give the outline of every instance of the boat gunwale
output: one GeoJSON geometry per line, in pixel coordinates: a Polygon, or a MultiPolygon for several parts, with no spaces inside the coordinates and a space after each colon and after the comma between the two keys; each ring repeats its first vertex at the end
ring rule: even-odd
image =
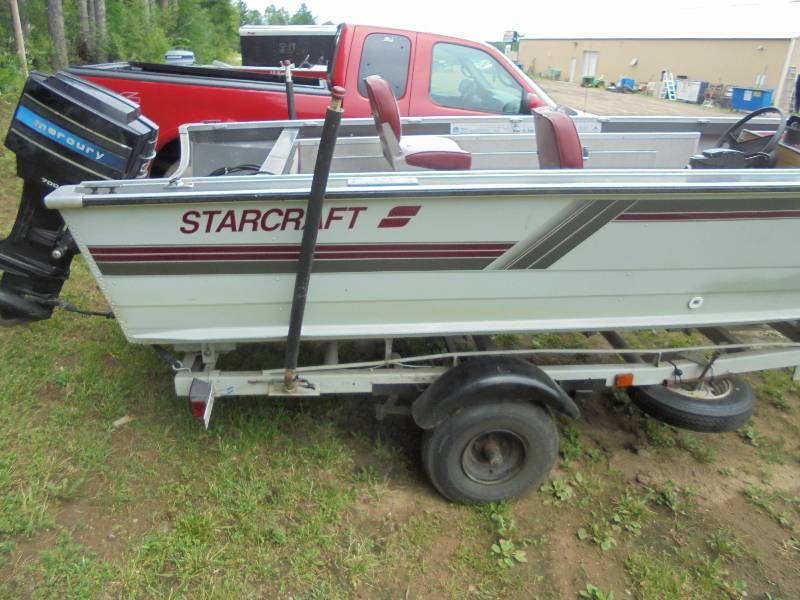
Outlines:
{"type": "MultiPolygon", "coordinates": [[[[405,174],[402,178],[413,177],[417,182],[392,183],[392,178],[402,179],[394,172],[341,173],[331,177],[326,195],[327,199],[409,198],[502,196],[593,195],[599,198],[620,197],[676,194],[700,197],[706,194],[717,195],[721,192],[758,195],[800,194],[800,169],[757,169],[758,181],[753,181],[754,169],[689,171],[682,169],[635,169],[627,170],[611,169],[581,173],[562,171],[497,171],[405,174]],[[497,179],[522,177],[549,179],[545,182],[497,183],[497,179]],[[449,185],[446,181],[458,178],[478,179],[482,177],[491,181],[449,185]],[[359,179],[366,181],[385,177],[386,183],[358,184],[359,179]],[[683,176],[683,181],[672,181],[678,176],[683,176]],[[695,183],[691,178],[704,179],[695,183]],[[610,178],[614,181],[596,181],[610,178]],[[659,176],[670,180],[658,180],[659,176]]],[[[75,186],[64,186],[46,198],[48,208],[61,209],[86,207],[224,203],[255,201],[294,201],[307,199],[312,175],[302,175],[224,177],[225,190],[197,190],[197,184],[218,184],[222,178],[191,178],[172,180],[174,187],[165,180],[125,180],[111,184],[107,182],[88,182],[75,186]],[[275,185],[291,182],[298,184],[290,187],[253,188],[252,184],[260,181],[275,185]],[[110,190],[124,189],[126,184],[145,187],[144,191],[124,193],[110,190]],[[245,183],[250,189],[236,189],[245,183]]]]}

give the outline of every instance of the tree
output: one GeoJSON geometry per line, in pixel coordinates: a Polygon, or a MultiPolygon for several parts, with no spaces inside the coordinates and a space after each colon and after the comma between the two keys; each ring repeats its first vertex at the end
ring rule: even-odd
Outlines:
{"type": "Polygon", "coordinates": [[[310,11],[305,3],[302,3],[297,11],[292,15],[284,8],[279,8],[274,5],[268,5],[264,12],[264,22],[269,25],[308,24],[315,24],[316,19],[310,11]]]}
{"type": "Polygon", "coordinates": [[[25,45],[17,0],[10,0],[10,5],[15,42],[18,56],[20,69],[24,76],[27,76],[27,59],[25,49],[25,45]]]}
{"type": "MultiPolygon", "coordinates": [[[[96,62],[111,60],[161,61],[169,47],[182,46],[195,50],[198,62],[208,63],[216,59],[231,62],[239,48],[238,27],[242,24],[259,24],[264,22],[264,12],[248,8],[245,0],[0,0],[0,90],[16,90],[22,81],[19,64],[22,60],[22,49],[29,67],[51,72],[63,67],[71,61],[96,62]]],[[[294,15],[278,5],[269,7],[270,22],[288,24],[294,15]]]]}
{"type": "Polygon", "coordinates": [[[78,0],[79,24],[79,36],[77,46],[77,53],[80,58],[85,61],[91,60],[95,54],[95,47],[94,38],[90,24],[88,0],[78,0]]]}
{"type": "Polygon", "coordinates": [[[239,16],[239,22],[240,26],[247,25],[263,25],[264,21],[262,15],[259,11],[253,9],[249,9],[247,5],[243,0],[238,0],[237,5],[239,16]]]}
{"type": "Polygon", "coordinates": [[[289,21],[290,24],[296,24],[300,25],[309,24],[316,24],[316,18],[312,14],[305,3],[302,3],[299,8],[294,14],[289,21]]]}
{"type": "Polygon", "coordinates": [[[89,56],[89,60],[94,61],[97,59],[97,36],[95,10],[95,0],[87,0],[87,11],[89,30],[89,34],[87,48],[89,56]]]}
{"type": "Polygon", "coordinates": [[[289,24],[290,15],[287,10],[283,8],[279,8],[274,5],[268,5],[264,12],[264,23],[270,25],[285,25],[289,24]]]}
{"type": "Polygon", "coordinates": [[[103,61],[107,61],[107,44],[108,38],[106,14],[106,4],[105,0],[94,0],[94,15],[97,44],[97,59],[103,61]]]}
{"type": "Polygon", "coordinates": [[[30,33],[30,23],[27,14],[28,13],[27,6],[27,0],[18,0],[18,10],[24,38],[28,37],[30,33]]]}
{"type": "Polygon", "coordinates": [[[48,0],[48,29],[50,34],[51,44],[51,64],[54,70],[60,70],[66,67],[68,63],[66,40],[64,25],[64,13],[62,0],[48,0]]]}

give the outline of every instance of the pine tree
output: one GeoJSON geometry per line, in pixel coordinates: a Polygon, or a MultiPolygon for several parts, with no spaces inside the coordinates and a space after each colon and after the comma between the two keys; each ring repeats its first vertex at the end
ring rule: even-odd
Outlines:
{"type": "Polygon", "coordinates": [[[283,8],[279,8],[274,5],[268,5],[264,12],[264,23],[270,25],[285,25],[289,24],[290,15],[287,10],[283,8]]]}
{"type": "Polygon", "coordinates": [[[19,66],[23,76],[27,76],[27,61],[23,31],[20,19],[19,8],[16,0],[10,0],[10,7],[15,41],[19,62],[19,66]]]}
{"type": "Polygon", "coordinates": [[[296,24],[300,25],[309,24],[316,24],[316,18],[312,14],[305,3],[302,3],[299,8],[294,14],[289,21],[290,24],[296,24]]]}
{"type": "Polygon", "coordinates": [[[16,90],[23,81],[19,64],[23,61],[41,71],[53,71],[65,67],[71,59],[87,63],[115,60],[162,61],[165,50],[178,45],[194,50],[200,63],[209,63],[215,59],[230,61],[239,48],[238,27],[242,24],[281,24],[313,22],[314,18],[305,4],[293,14],[278,5],[269,5],[264,13],[248,8],[245,0],[10,0],[0,3],[0,90],[16,90]]]}
{"type": "Polygon", "coordinates": [[[88,0],[78,0],[78,5],[80,34],[78,40],[77,55],[84,61],[90,60],[94,57],[95,51],[95,46],[92,31],[90,27],[89,9],[88,0]]]}
{"type": "Polygon", "coordinates": [[[96,56],[101,62],[105,62],[108,58],[107,51],[108,34],[107,30],[106,9],[106,5],[105,0],[94,0],[94,15],[97,46],[96,56]]]}
{"type": "Polygon", "coordinates": [[[64,23],[64,13],[62,0],[48,0],[48,28],[51,39],[51,64],[54,70],[59,70],[64,68],[68,65],[68,61],[64,23]]]}

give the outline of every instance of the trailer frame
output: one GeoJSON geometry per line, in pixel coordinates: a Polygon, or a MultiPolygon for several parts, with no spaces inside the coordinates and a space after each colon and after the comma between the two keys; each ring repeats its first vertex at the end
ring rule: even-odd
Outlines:
{"type": "MultiPolygon", "coordinates": [[[[800,379],[800,334],[798,340],[730,343],[723,340],[738,339],[724,328],[706,328],[701,331],[706,337],[714,335],[720,342],[685,347],[635,348],[625,345],[618,332],[601,332],[607,340],[618,341],[607,348],[537,348],[482,350],[461,350],[402,357],[394,353],[393,338],[384,339],[384,357],[378,360],[344,363],[337,362],[336,342],[328,342],[326,364],[300,366],[295,370],[302,383],[290,392],[285,388],[283,368],[254,371],[233,371],[217,369],[220,354],[233,350],[235,345],[204,344],[197,348],[181,347],[185,351],[183,359],[175,369],[174,385],[177,396],[187,398],[194,379],[208,383],[216,398],[255,396],[290,398],[349,394],[389,396],[404,388],[420,390],[429,385],[448,370],[466,360],[482,357],[511,357],[531,360],[544,355],[578,357],[616,357],[620,362],[572,361],[567,364],[550,365],[533,362],[567,392],[594,391],[605,388],[678,384],[734,374],[784,368],[795,368],[794,379],[800,379]]],[[[800,331],[794,323],[781,322],[764,325],[783,334],[800,331]]]]}

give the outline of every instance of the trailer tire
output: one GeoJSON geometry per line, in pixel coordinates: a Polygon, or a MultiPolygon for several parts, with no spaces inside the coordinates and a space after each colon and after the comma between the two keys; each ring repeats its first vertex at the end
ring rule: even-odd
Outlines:
{"type": "Polygon", "coordinates": [[[489,402],[468,407],[450,416],[434,428],[424,432],[422,447],[422,460],[425,471],[434,487],[446,498],[455,502],[476,504],[501,501],[519,496],[543,480],[554,464],[558,451],[558,434],[552,418],[545,408],[526,399],[517,401],[489,402]]]}
{"type": "Polygon", "coordinates": [[[688,386],[667,386],[663,385],[645,386],[634,388],[631,393],[632,400],[643,412],[663,422],[676,427],[701,432],[724,432],[737,430],[749,420],[755,407],[755,396],[750,386],[739,377],[728,375],[710,380],[702,390],[693,390],[688,386]]]}

